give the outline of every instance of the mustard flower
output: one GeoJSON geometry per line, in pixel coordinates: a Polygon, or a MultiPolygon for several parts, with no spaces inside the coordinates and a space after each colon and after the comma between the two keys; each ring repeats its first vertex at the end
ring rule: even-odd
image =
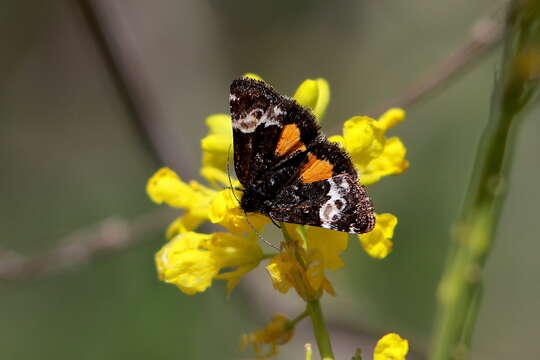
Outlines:
{"type": "Polygon", "coordinates": [[[228,233],[203,234],[194,232],[186,232],[177,235],[163,247],[155,256],[159,277],[163,281],[176,285],[181,291],[189,295],[204,291],[211,286],[213,279],[223,279],[228,281],[227,286],[228,294],[232,291],[239,281],[241,276],[255,268],[263,258],[262,252],[254,237],[246,238],[228,233]]]}
{"type": "Polygon", "coordinates": [[[325,269],[334,270],[341,268],[344,264],[339,256],[346,248],[349,234],[322,228],[297,225],[293,224],[283,224],[290,238],[284,245],[284,251],[274,257],[266,268],[271,278],[274,288],[285,294],[292,286],[299,296],[308,301],[320,297],[323,290],[330,294],[335,296],[335,291],[325,275],[325,269]]]}
{"type": "Polygon", "coordinates": [[[371,257],[379,259],[385,258],[392,250],[393,244],[391,240],[393,236],[394,229],[398,222],[397,217],[388,213],[383,214],[376,214],[376,223],[374,229],[368,233],[358,235],[360,242],[364,249],[371,257]]]}
{"type": "Polygon", "coordinates": [[[400,174],[408,168],[409,164],[405,158],[406,154],[406,149],[400,139],[396,137],[387,139],[385,136],[386,131],[393,127],[404,119],[405,113],[402,109],[392,108],[385,113],[377,120],[364,116],[356,116],[351,118],[344,123],[343,134],[330,137],[329,140],[339,143],[350,155],[352,160],[360,175],[360,181],[365,185],[370,185],[378,181],[383,177],[390,175],[400,174]]]}
{"type": "Polygon", "coordinates": [[[381,338],[377,343],[374,352],[373,360],[405,360],[407,354],[409,349],[408,341],[402,338],[397,334],[393,333],[389,333],[381,338]]]}
{"type": "Polygon", "coordinates": [[[294,334],[294,326],[288,318],[281,314],[277,314],[273,316],[271,321],[264,329],[247,334],[244,334],[241,339],[240,347],[243,352],[248,345],[252,344],[257,359],[266,359],[275,356],[278,352],[278,346],[288,343],[292,338],[294,334]]]}

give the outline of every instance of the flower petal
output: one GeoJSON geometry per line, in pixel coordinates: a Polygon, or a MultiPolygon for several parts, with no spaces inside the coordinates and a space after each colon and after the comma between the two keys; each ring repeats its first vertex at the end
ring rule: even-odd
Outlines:
{"type": "Polygon", "coordinates": [[[248,78],[261,81],[264,81],[260,76],[254,73],[246,73],[242,76],[245,78],[248,78]]]}
{"type": "Polygon", "coordinates": [[[215,114],[206,118],[206,123],[209,129],[209,134],[201,140],[201,147],[203,151],[202,162],[204,167],[213,167],[226,172],[226,167],[229,156],[229,152],[232,148],[232,127],[231,116],[224,114],[215,114]]]}
{"type": "Polygon", "coordinates": [[[242,195],[241,192],[230,189],[225,189],[218,193],[210,204],[210,208],[208,213],[210,221],[214,223],[218,223],[230,231],[237,234],[252,232],[254,227],[258,231],[270,220],[266,217],[258,214],[251,213],[246,215],[239,205],[239,200],[242,195]]]}
{"type": "Polygon", "coordinates": [[[402,338],[397,334],[393,333],[389,333],[384,336],[378,341],[376,346],[374,350],[374,360],[403,360],[405,359],[409,349],[408,341],[402,338]]]}
{"type": "Polygon", "coordinates": [[[408,168],[409,162],[405,159],[406,153],[406,149],[400,139],[396,137],[387,139],[382,154],[378,157],[372,160],[365,168],[362,172],[360,180],[365,185],[370,185],[378,181],[384,176],[400,174],[408,168]]]}
{"type": "Polygon", "coordinates": [[[344,264],[340,257],[341,253],[347,248],[348,242],[348,234],[344,232],[336,231],[323,228],[310,226],[311,227],[307,227],[307,235],[306,246],[308,250],[315,249],[320,250],[323,260],[324,268],[332,270],[336,270],[344,266],[344,264]]]}
{"type": "Polygon", "coordinates": [[[294,335],[294,326],[290,326],[291,322],[285,315],[277,314],[272,317],[272,321],[263,329],[249,334],[244,334],[241,339],[240,349],[243,351],[250,343],[253,347],[257,359],[267,359],[274,356],[278,353],[278,346],[288,343],[294,335]]]}
{"type": "Polygon", "coordinates": [[[334,142],[338,144],[339,146],[344,147],[345,147],[345,139],[340,135],[335,135],[330,137],[327,139],[331,142],[334,142]]]}
{"type": "Polygon", "coordinates": [[[159,204],[164,202],[171,206],[185,208],[189,207],[193,202],[195,195],[189,185],[182,181],[178,175],[175,172],[168,168],[164,167],[159,170],[148,180],[146,189],[149,196],[153,201],[159,204]]]}
{"type": "Polygon", "coordinates": [[[286,253],[280,253],[272,258],[270,264],[265,267],[271,279],[273,287],[277,290],[282,293],[287,293],[290,288],[293,284],[287,275],[291,272],[293,265],[290,261],[286,253]]]}
{"type": "Polygon", "coordinates": [[[229,181],[229,177],[227,173],[218,168],[211,166],[203,166],[200,171],[201,176],[203,176],[214,188],[218,188],[222,189],[224,186],[229,187],[233,184],[229,181]]]}
{"type": "Polygon", "coordinates": [[[217,232],[212,234],[211,239],[204,245],[214,256],[220,267],[225,268],[239,267],[253,264],[257,265],[262,260],[263,256],[262,250],[258,244],[256,237],[245,237],[227,233],[217,232]]]}
{"type": "Polygon", "coordinates": [[[232,138],[232,123],[231,116],[226,114],[214,114],[209,116],[205,120],[206,124],[209,129],[209,134],[215,134],[228,135],[232,138]]]}
{"type": "Polygon", "coordinates": [[[206,219],[197,217],[192,214],[188,212],[184,215],[174,220],[168,227],[166,231],[166,238],[171,239],[177,235],[183,233],[189,232],[194,230],[206,219]]]}
{"type": "Polygon", "coordinates": [[[371,257],[379,259],[385,258],[392,250],[393,244],[391,240],[393,236],[395,228],[398,222],[397,217],[388,213],[376,214],[376,224],[373,230],[368,233],[358,235],[360,242],[364,249],[371,257]]]}
{"type": "Polygon", "coordinates": [[[302,105],[310,108],[315,116],[319,121],[323,118],[330,99],[330,91],[328,82],[322,78],[316,79],[307,79],[299,86],[294,95],[295,100],[302,105]]]}
{"type": "Polygon", "coordinates": [[[218,272],[218,267],[211,253],[200,248],[201,243],[207,239],[209,235],[200,234],[189,232],[176,237],[165,245],[155,256],[156,264],[158,270],[159,278],[164,281],[176,285],[183,292],[189,295],[205,291],[211,284],[214,277],[218,272]]]}
{"type": "Polygon", "coordinates": [[[404,110],[400,108],[392,108],[388,110],[385,113],[379,117],[378,121],[381,127],[382,127],[386,130],[394,126],[400,122],[404,120],[406,115],[404,110]]]}
{"type": "Polygon", "coordinates": [[[379,156],[383,151],[385,142],[383,129],[379,127],[376,120],[366,116],[356,116],[351,118],[344,123],[343,133],[343,137],[345,140],[345,148],[350,154],[355,165],[361,169],[368,165],[370,161],[379,156]]]}

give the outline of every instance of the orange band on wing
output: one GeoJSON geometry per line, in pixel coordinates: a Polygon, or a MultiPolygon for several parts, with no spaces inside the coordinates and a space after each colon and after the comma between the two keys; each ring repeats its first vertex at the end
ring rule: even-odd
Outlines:
{"type": "Polygon", "coordinates": [[[297,150],[306,150],[305,145],[301,142],[300,137],[300,130],[297,125],[293,124],[289,124],[284,126],[276,147],[275,154],[278,156],[282,156],[297,150]]]}
{"type": "Polygon", "coordinates": [[[333,165],[327,161],[318,159],[315,155],[309,153],[307,162],[303,165],[300,171],[300,175],[302,183],[309,183],[313,182],[327,179],[332,177],[333,171],[333,165]]]}

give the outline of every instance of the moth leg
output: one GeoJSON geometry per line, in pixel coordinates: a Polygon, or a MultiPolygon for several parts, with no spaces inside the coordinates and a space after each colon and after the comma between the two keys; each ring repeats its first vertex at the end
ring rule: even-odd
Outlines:
{"type": "Polygon", "coordinates": [[[270,215],[269,217],[274,225],[279,229],[281,229],[281,225],[278,224],[280,223],[277,223],[270,215]]]}

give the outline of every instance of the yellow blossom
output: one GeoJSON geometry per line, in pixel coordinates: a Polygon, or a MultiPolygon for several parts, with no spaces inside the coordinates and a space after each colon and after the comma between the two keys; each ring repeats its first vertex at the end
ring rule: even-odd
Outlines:
{"type": "Polygon", "coordinates": [[[396,137],[387,139],[382,153],[371,161],[368,164],[364,169],[364,171],[361,176],[362,183],[367,184],[372,184],[379,181],[382,177],[401,173],[409,167],[409,162],[405,159],[406,149],[400,139],[396,137]]]}
{"type": "Polygon", "coordinates": [[[214,278],[228,280],[227,289],[230,293],[244,274],[256,267],[263,257],[262,251],[254,237],[247,238],[227,233],[202,234],[193,232],[186,232],[178,235],[162,247],[155,257],[159,278],[164,281],[175,285],[182,291],[189,295],[205,291],[211,284],[214,278]]]}
{"type": "Polygon", "coordinates": [[[368,233],[358,235],[360,242],[364,249],[371,257],[379,259],[385,258],[392,250],[393,244],[391,240],[393,236],[395,227],[396,227],[398,221],[396,216],[388,213],[376,214],[376,224],[373,230],[368,233]]]}
{"type": "Polygon", "coordinates": [[[377,343],[376,347],[375,347],[373,359],[376,360],[405,360],[407,354],[409,349],[408,341],[402,338],[397,334],[393,333],[389,333],[381,338],[377,343]]]}
{"type": "Polygon", "coordinates": [[[206,118],[206,124],[209,130],[209,134],[201,140],[201,147],[203,151],[202,168],[207,170],[201,173],[211,184],[214,180],[210,175],[208,168],[214,168],[223,172],[227,171],[227,162],[231,157],[229,152],[232,148],[232,125],[231,116],[224,114],[215,114],[206,118]]]}
{"type": "Polygon", "coordinates": [[[243,77],[252,79],[256,80],[263,81],[263,80],[259,75],[252,73],[247,73],[243,75],[243,77]]]}
{"type": "MultiPolygon", "coordinates": [[[[242,196],[242,192],[231,189],[226,189],[221,191],[215,196],[210,205],[208,216],[210,221],[214,223],[218,223],[230,231],[239,234],[246,232],[252,232],[254,228],[259,231],[264,225],[270,221],[267,217],[254,213],[246,214],[239,206],[239,201],[242,196]]],[[[234,183],[233,186],[239,186],[239,183],[234,183]]]]}
{"type": "Polygon", "coordinates": [[[167,230],[167,237],[170,238],[179,233],[194,230],[199,224],[208,219],[208,214],[210,205],[217,192],[195,181],[186,184],[175,172],[168,168],[160,168],[149,180],[147,184],[147,193],[152,200],[157,203],[165,203],[172,207],[183,208],[187,210],[185,214],[174,221],[167,230]]]}
{"type": "MultiPolygon", "coordinates": [[[[306,249],[293,237],[283,244],[284,250],[272,258],[271,263],[265,267],[272,281],[273,287],[280,292],[285,293],[293,286],[299,296],[308,301],[316,299],[320,297],[323,291],[335,296],[335,291],[324,273],[325,261],[322,251],[318,248],[306,249]]],[[[282,225],[291,228],[295,226],[287,223],[282,225]]]]}
{"type": "Polygon", "coordinates": [[[294,328],[288,318],[281,314],[277,314],[272,317],[271,321],[264,329],[248,334],[244,334],[241,339],[240,347],[243,352],[250,343],[252,345],[257,359],[265,359],[274,356],[278,353],[278,346],[288,343],[294,335],[294,328]]]}
{"type": "Polygon", "coordinates": [[[294,99],[301,105],[305,106],[311,109],[316,118],[320,121],[324,115],[330,99],[329,83],[323,78],[319,78],[317,79],[307,79],[299,86],[294,95],[294,99]]]}
{"type": "Polygon", "coordinates": [[[210,235],[189,232],[179,235],[165,245],[155,256],[156,263],[160,280],[176,285],[180,290],[189,295],[204,291],[211,285],[213,277],[217,275],[219,269],[214,258],[211,253],[203,248],[202,244],[212,236],[210,235]]]}
{"type": "Polygon", "coordinates": [[[355,116],[346,121],[343,128],[343,135],[332,136],[328,140],[339,143],[349,153],[354,164],[360,174],[360,179],[363,184],[369,185],[379,181],[382,177],[401,173],[408,167],[409,163],[405,160],[406,150],[402,142],[396,137],[388,139],[385,136],[386,131],[394,126],[403,120],[405,116],[404,110],[395,108],[389,110],[376,120],[366,116],[355,116]]]}
{"type": "Polygon", "coordinates": [[[349,236],[347,233],[338,231],[331,230],[319,227],[307,226],[306,235],[306,242],[305,246],[307,250],[316,249],[320,251],[323,259],[323,265],[325,269],[336,270],[344,266],[344,264],[340,257],[341,253],[347,249],[349,236]]]}

